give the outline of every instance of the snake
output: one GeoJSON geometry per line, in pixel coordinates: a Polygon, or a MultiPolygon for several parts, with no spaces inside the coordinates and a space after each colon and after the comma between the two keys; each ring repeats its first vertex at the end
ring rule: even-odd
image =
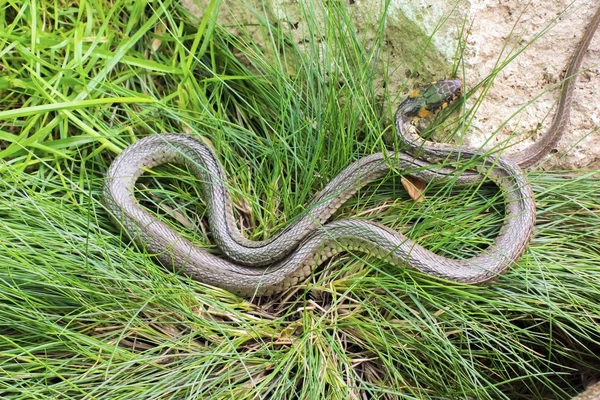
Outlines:
{"type": "Polygon", "coordinates": [[[398,106],[394,122],[398,148],[364,156],[350,164],[316,194],[304,213],[271,238],[261,241],[248,240],[236,225],[226,174],[211,146],[186,134],[170,133],[149,135],[130,145],[115,158],[108,169],[103,189],[104,204],[113,222],[147,252],[155,256],[162,265],[206,284],[224,289],[234,294],[249,297],[273,295],[289,289],[308,278],[322,262],[342,252],[353,252],[370,254],[394,266],[411,268],[440,279],[466,284],[481,284],[493,280],[518,261],[530,244],[535,224],[536,204],[532,188],[522,168],[536,164],[557,144],[567,126],[575,76],[600,20],[600,8],[590,22],[568,65],[553,123],[543,138],[515,156],[484,153],[481,149],[429,141],[421,137],[417,123],[457,100],[462,95],[462,81],[455,79],[441,80],[415,90],[398,106]],[[496,184],[504,197],[505,213],[502,225],[492,244],[470,258],[452,259],[436,254],[398,232],[376,222],[352,218],[329,221],[338,208],[364,186],[388,174],[392,169],[426,182],[452,180],[457,184],[466,184],[488,180],[496,184]],[[201,181],[212,238],[223,255],[217,255],[193,243],[140,205],[134,195],[135,183],[146,170],[165,164],[183,165],[201,181]],[[469,170],[457,174],[453,167],[439,167],[451,160],[468,163],[469,170]]]}

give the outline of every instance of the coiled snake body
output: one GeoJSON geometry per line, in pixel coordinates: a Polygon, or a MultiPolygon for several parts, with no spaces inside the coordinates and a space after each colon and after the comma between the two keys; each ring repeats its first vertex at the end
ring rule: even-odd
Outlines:
{"type": "Polygon", "coordinates": [[[590,24],[582,41],[571,59],[554,123],[546,136],[514,160],[504,156],[490,155],[481,157],[478,149],[429,142],[421,139],[413,123],[415,119],[444,106],[460,93],[461,82],[456,80],[440,81],[413,93],[401,104],[396,115],[396,127],[399,140],[407,146],[411,154],[400,152],[380,153],[366,156],[351,164],[329,183],[313,200],[306,213],[276,236],[266,241],[256,242],[246,239],[236,226],[224,172],[213,151],[204,144],[187,135],[167,134],[148,136],[131,145],[116,158],[109,169],[104,190],[104,201],[114,221],[165,265],[171,266],[195,279],[244,296],[267,295],[282,291],[305,279],[320,262],[344,250],[368,252],[395,265],[406,265],[437,277],[458,282],[477,284],[489,281],[503,272],[523,254],[531,238],[535,221],[535,203],[530,184],[519,167],[534,164],[555,145],[565,128],[572,90],[571,77],[575,74],[600,18],[600,9],[590,24]],[[430,166],[453,158],[465,160],[478,158],[477,173],[467,172],[457,178],[458,184],[480,180],[484,174],[504,192],[506,206],[505,221],[492,245],[474,257],[462,260],[453,260],[434,254],[397,232],[376,223],[353,219],[345,219],[326,223],[330,216],[351,196],[363,186],[387,173],[390,169],[414,171],[409,174],[425,181],[444,179],[452,170],[430,166]],[[166,163],[184,164],[202,181],[212,235],[217,244],[230,260],[216,256],[195,245],[141,207],[134,197],[134,184],[145,169],[166,163]]]}

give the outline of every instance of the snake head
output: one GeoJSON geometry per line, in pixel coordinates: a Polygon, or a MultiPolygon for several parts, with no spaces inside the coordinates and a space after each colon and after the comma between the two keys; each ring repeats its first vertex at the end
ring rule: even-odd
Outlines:
{"type": "Polygon", "coordinates": [[[436,112],[447,107],[451,103],[459,97],[461,93],[462,83],[460,80],[441,80],[415,90],[401,103],[396,114],[397,119],[401,119],[406,121],[411,120],[416,120],[427,117],[436,112]]]}

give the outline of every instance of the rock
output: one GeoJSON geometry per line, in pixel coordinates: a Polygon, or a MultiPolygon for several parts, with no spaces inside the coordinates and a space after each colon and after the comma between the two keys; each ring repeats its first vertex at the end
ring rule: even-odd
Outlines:
{"type": "Polygon", "coordinates": [[[586,390],[575,397],[571,399],[574,400],[600,400],[600,382],[597,382],[586,389],[586,390]]]}

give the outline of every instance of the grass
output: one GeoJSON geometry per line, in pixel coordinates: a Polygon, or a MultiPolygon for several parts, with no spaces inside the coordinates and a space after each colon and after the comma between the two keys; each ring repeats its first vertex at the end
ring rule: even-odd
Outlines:
{"type": "MultiPolygon", "coordinates": [[[[373,82],[384,50],[381,30],[369,50],[351,23],[345,7],[331,1],[322,47],[311,41],[302,53],[275,25],[258,26],[269,47],[261,50],[246,35],[232,36],[210,19],[218,3],[196,27],[185,23],[182,9],[172,1],[138,2],[5,2],[0,10],[0,173],[0,394],[9,399],[69,398],[82,399],[226,398],[439,399],[463,398],[494,399],[566,398],[582,388],[582,374],[598,374],[600,362],[600,217],[596,172],[529,172],[537,198],[538,222],[531,247],[514,268],[490,285],[474,287],[438,281],[417,272],[393,267],[372,258],[346,254],[324,264],[314,275],[291,292],[276,297],[249,301],[169,272],[135,247],[110,223],[101,202],[102,181],[112,157],[133,140],[148,134],[174,131],[203,136],[213,144],[229,176],[240,222],[251,239],[270,237],[303,212],[313,195],[352,160],[383,148],[391,128],[391,111],[381,99],[402,94],[380,92],[373,82]]],[[[426,202],[412,203],[402,189],[398,175],[392,174],[349,201],[335,217],[357,217],[377,221],[402,232],[440,254],[461,258],[492,242],[502,220],[502,198],[494,187],[453,188],[451,184],[428,187],[426,202]]],[[[179,219],[192,228],[180,230],[210,248],[201,197],[193,177],[174,168],[161,168],[145,178],[137,196],[149,208],[171,220],[179,219]]],[[[469,109],[464,117],[445,120],[442,130],[467,132],[469,109]]],[[[306,7],[306,18],[314,22],[313,8],[306,7]]],[[[484,89],[492,83],[496,70],[481,85],[484,89]]],[[[316,26],[309,24],[309,34],[317,38],[316,26]]]]}

